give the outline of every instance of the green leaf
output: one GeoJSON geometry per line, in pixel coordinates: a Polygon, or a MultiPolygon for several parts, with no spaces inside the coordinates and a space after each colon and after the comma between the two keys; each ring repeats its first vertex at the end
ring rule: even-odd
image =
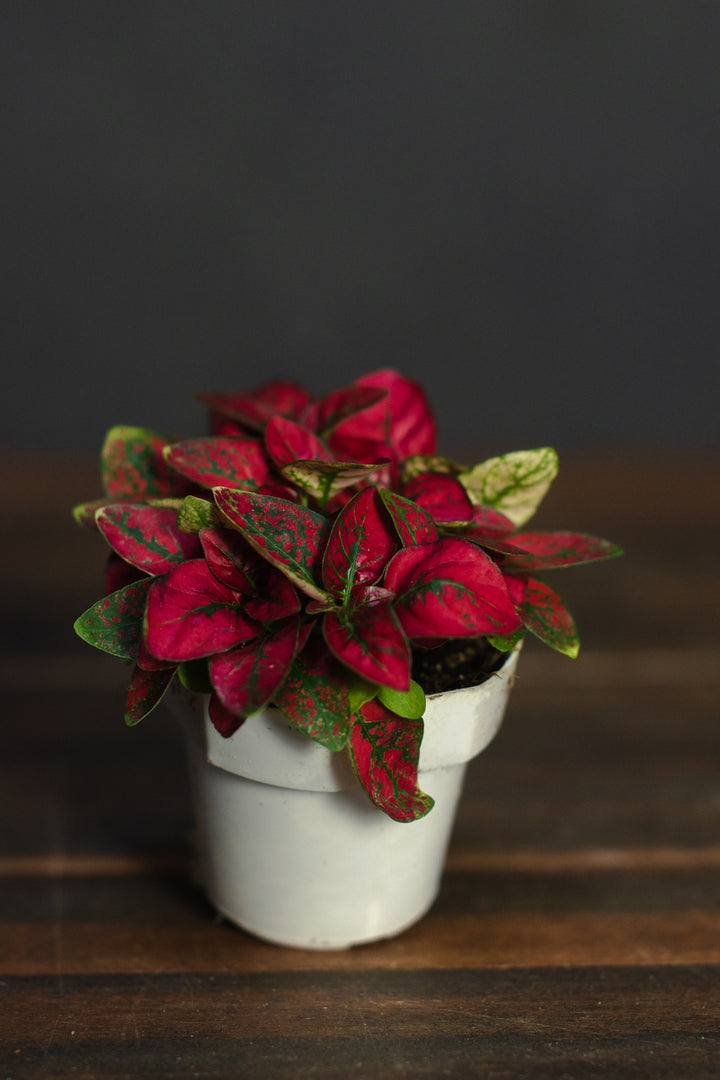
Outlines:
{"type": "Polygon", "coordinates": [[[466,489],[473,503],[492,506],[500,511],[518,527],[525,523],[536,511],[558,471],[558,459],[555,449],[547,447],[533,450],[513,452],[487,460],[460,474],[459,479],[466,489]]]}
{"type": "Polygon", "coordinates": [[[134,582],[99,600],[78,618],[74,625],[75,632],[84,640],[98,649],[123,659],[136,659],[142,634],[143,620],[148,591],[154,579],[146,578],[134,582]]]}
{"type": "Polygon", "coordinates": [[[133,726],[141,721],[158,705],[171,681],[175,672],[172,667],[161,670],[145,670],[136,665],[127,694],[125,712],[125,721],[128,726],[133,726]]]}
{"type": "Polygon", "coordinates": [[[192,533],[197,533],[205,528],[211,528],[221,524],[223,520],[214,503],[197,496],[186,496],[179,508],[177,520],[178,528],[185,532],[192,533]]]}
{"type": "Polygon", "coordinates": [[[402,462],[401,471],[401,481],[405,483],[420,474],[428,472],[439,473],[455,476],[461,471],[461,467],[450,460],[441,456],[426,454],[416,454],[407,458],[402,462]]]}
{"type": "Polygon", "coordinates": [[[492,646],[502,652],[508,652],[513,650],[525,637],[525,628],[521,626],[514,633],[506,635],[488,635],[487,640],[492,646]]]}
{"type": "Polygon", "coordinates": [[[423,717],[426,705],[426,698],[422,687],[412,679],[408,691],[399,691],[383,685],[378,686],[377,696],[381,703],[398,716],[408,719],[419,719],[423,717]]]}

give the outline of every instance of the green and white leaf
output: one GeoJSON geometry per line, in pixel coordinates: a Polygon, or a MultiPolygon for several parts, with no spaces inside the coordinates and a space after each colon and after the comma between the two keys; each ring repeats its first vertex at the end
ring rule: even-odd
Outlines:
{"type": "Polygon", "coordinates": [[[556,451],[549,447],[513,452],[487,460],[460,474],[459,479],[474,504],[491,506],[503,513],[518,527],[524,524],[537,510],[558,471],[558,459],[556,451]]]}

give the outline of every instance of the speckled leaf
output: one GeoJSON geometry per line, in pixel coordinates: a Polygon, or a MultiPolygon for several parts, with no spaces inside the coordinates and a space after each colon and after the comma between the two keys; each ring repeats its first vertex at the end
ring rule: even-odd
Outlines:
{"type": "Polygon", "coordinates": [[[156,657],[178,663],[224,651],[257,636],[260,630],[259,625],[247,617],[240,608],[240,594],[219,582],[211,572],[204,559],[197,559],[179,564],[166,576],[155,579],[149,592],[145,628],[145,642],[150,652],[156,657]]]}
{"type": "Polygon", "coordinates": [[[570,532],[525,532],[513,536],[513,543],[520,549],[529,553],[509,558],[506,562],[505,569],[523,571],[554,568],[600,560],[622,555],[622,549],[612,542],[585,534],[570,532]]]}
{"type": "Polygon", "coordinates": [[[125,659],[136,659],[138,651],[138,644],[142,636],[143,618],[149,589],[154,579],[145,577],[139,581],[132,583],[105,597],[93,605],[77,619],[74,625],[75,632],[84,640],[97,648],[110,654],[125,659]]]}
{"type": "Polygon", "coordinates": [[[341,750],[347,743],[350,727],[350,714],[346,682],[347,670],[326,650],[322,637],[312,637],[307,647],[294,661],[288,677],[274,701],[296,728],[331,751],[341,750]]]}
{"type": "Polygon", "coordinates": [[[502,512],[517,526],[521,526],[534,514],[558,471],[558,458],[554,449],[547,447],[533,450],[512,452],[502,456],[490,459],[461,474],[460,479],[474,503],[489,505],[502,512]]]}
{"type": "Polygon", "coordinates": [[[353,589],[374,583],[381,575],[388,561],[399,545],[385,506],[376,489],[371,487],[358,492],[334,520],[322,560],[322,581],[326,589],[344,603],[348,600],[353,589]]]}
{"type": "Polygon", "coordinates": [[[378,463],[369,464],[308,460],[299,460],[283,467],[281,471],[284,476],[314,498],[322,505],[339,492],[362,481],[369,479],[378,469],[378,463]]]}
{"type": "Polygon", "coordinates": [[[237,530],[222,528],[202,531],[200,537],[207,563],[218,580],[243,594],[246,615],[261,622],[269,622],[298,613],[301,606],[300,597],[290,581],[284,574],[256,552],[237,530]]]}
{"type": "Polygon", "coordinates": [[[299,460],[311,460],[332,461],[332,455],[316,434],[291,420],[280,416],[271,418],[265,430],[265,443],[268,454],[278,468],[299,460]]]}
{"type": "Polygon", "coordinates": [[[405,497],[418,504],[438,523],[451,522],[468,522],[472,517],[472,503],[463,485],[454,477],[441,473],[423,473],[414,477],[404,486],[403,493],[405,497]]]}
{"type": "Polygon", "coordinates": [[[578,655],[580,644],[579,637],[573,618],[558,595],[544,583],[529,577],[525,591],[521,615],[523,624],[542,641],[554,649],[573,658],[578,655]]]}
{"type": "Polygon", "coordinates": [[[136,665],[127,693],[125,709],[125,723],[129,726],[133,726],[141,721],[155,708],[162,698],[175,673],[175,667],[158,670],[145,670],[136,665]]]}
{"type": "Polygon", "coordinates": [[[170,471],[164,459],[163,452],[168,440],[159,434],[140,427],[116,426],[108,431],[101,452],[101,469],[104,494],[110,497],[131,500],[145,499],[154,495],[184,494],[188,486],[170,471]]]}
{"type": "Polygon", "coordinates": [[[331,447],[337,455],[345,439],[351,446],[354,439],[375,441],[391,448],[394,458],[399,461],[416,454],[434,454],[436,449],[436,428],[434,418],[424,391],[420,385],[408,379],[391,369],[383,369],[361,377],[353,385],[364,387],[379,387],[388,391],[387,397],[375,405],[342,422],[335,428],[331,441],[331,447]]]}
{"type": "Polygon", "coordinates": [[[222,523],[222,519],[214,503],[207,499],[190,495],[183,500],[178,510],[177,519],[178,528],[189,533],[197,533],[202,529],[214,527],[222,523]]]}
{"type": "Polygon", "coordinates": [[[177,510],[129,503],[121,503],[104,508],[97,513],[98,527],[112,548],[127,562],[148,574],[155,575],[166,573],[176,564],[186,559],[197,557],[200,553],[200,543],[196,536],[181,530],[177,527],[177,510]]]}
{"type": "Polygon", "coordinates": [[[519,620],[501,573],[495,563],[478,547],[464,540],[445,538],[434,543],[404,549],[394,556],[388,567],[384,585],[396,594],[395,611],[408,638],[450,637],[513,632],[519,620]]]}
{"type": "Polygon", "coordinates": [[[256,430],[262,431],[269,420],[276,414],[294,419],[299,419],[312,400],[311,396],[302,386],[287,380],[270,381],[252,390],[231,394],[206,393],[197,395],[198,399],[210,408],[214,412],[256,430]]]}
{"type": "Polygon", "coordinates": [[[299,618],[295,616],[282,622],[274,629],[254,641],[214,656],[210,659],[210,678],[216,692],[225,708],[235,715],[248,716],[256,712],[271,700],[279,690],[288,674],[297,648],[299,618]]]}
{"type": "Polygon", "coordinates": [[[253,485],[265,483],[270,477],[270,469],[261,443],[254,438],[211,436],[177,443],[166,448],[165,454],[167,462],[175,471],[194,483],[209,488],[220,486],[245,488],[249,480],[253,485]]]}
{"type": "Polygon", "coordinates": [[[384,488],[380,488],[379,493],[390,515],[402,545],[409,546],[433,542],[439,537],[435,524],[429,514],[414,502],[384,488]]]}
{"type": "Polygon", "coordinates": [[[214,491],[216,504],[226,519],[234,528],[239,529],[256,550],[275,565],[303,591],[315,599],[327,599],[327,593],[320,585],[320,561],[329,526],[326,518],[304,507],[274,497],[219,488],[214,491]]]}
{"type": "Polygon", "coordinates": [[[365,679],[403,691],[408,689],[410,684],[410,665],[411,657],[409,643],[391,606],[387,602],[355,608],[349,617],[342,619],[334,612],[327,613],[323,618],[323,631],[326,642],[332,652],[341,662],[365,679]]]}
{"type": "Polygon", "coordinates": [[[401,719],[376,699],[363,705],[351,731],[350,743],[352,763],[359,780],[372,802],[382,811],[397,822],[409,822],[424,816],[433,808],[434,800],[418,788],[418,761],[423,732],[423,720],[401,719]]]}

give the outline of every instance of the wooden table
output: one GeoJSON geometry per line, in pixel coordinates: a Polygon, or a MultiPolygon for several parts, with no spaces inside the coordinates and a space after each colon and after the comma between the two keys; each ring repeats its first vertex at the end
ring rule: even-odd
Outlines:
{"type": "Polygon", "coordinates": [[[98,593],[102,556],[99,538],[74,529],[67,506],[97,492],[93,464],[79,458],[3,458],[3,614],[4,750],[1,763],[0,1080],[36,1077],[368,1078],[467,1077],[717,1077],[720,1073],[720,730],[718,719],[720,612],[720,461],[696,453],[671,462],[617,453],[608,459],[568,457],[537,524],[599,532],[625,545],[628,554],[614,563],[557,572],[553,580],[576,614],[585,644],[576,662],[529,644],[504,728],[491,747],[472,764],[439,900],[425,920],[396,940],[339,953],[291,951],[261,943],[218,919],[188,881],[186,862],[190,824],[180,744],[170,719],[155,716],[131,731],[121,721],[125,668],[75,640],[70,623],[98,593]]]}

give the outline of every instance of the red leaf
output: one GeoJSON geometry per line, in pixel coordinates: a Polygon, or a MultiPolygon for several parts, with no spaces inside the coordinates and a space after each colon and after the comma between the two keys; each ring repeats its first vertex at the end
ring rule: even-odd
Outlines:
{"type": "Polygon", "coordinates": [[[438,539],[437,529],[430,515],[416,503],[382,487],[378,492],[390,514],[402,545],[411,546],[433,542],[438,539]]]}
{"type": "Polygon", "coordinates": [[[314,406],[312,412],[314,429],[324,435],[328,433],[344,420],[365,412],[370,407],[384,400],[389,392],[383,387],[363,386],[356,383],[351,386],[331,392],[314,406]]]}
{"type": "Polygon", "coordinates": [[[578,654],[580,642],[573,618],[558,595],[545,584],[537,579],[528,578],[523,600],[522,613],[522,623],[535,635],[552,648],[573,658],[578,654]]]}
{"type": "Polygon", "coordinates": [[[302,387],[292,381],[278,380],[268,382],[252,390],[231,394],[197,394],[198,399],[217,413],[239,422],[248,427],[262,431],[269,420],[277,414],[298,420],[312,399],[310,394],[302,387]]]}
{"type": "Polygon", "coordinates": [[[376,806],[394,820],[402,822],[413,821],[426,815],[434,804],[433,799],[419,789],[417,782],[418,759],[423,732],[423,720],[401,719],[375,699],[363,705],[351,732],[350,741],[352,761],[356,773],[367,794],[376,806]]]}
{"type": "Polygon", "coordinates": [[[529,532],[519,533],[513,536],[513,542],[518,548],[527,553],[507,560],[506,569],[523,571],[552,568],[584,563],[613,557],[622,554],[621,549],[612,542],[586,534],[563,531],[565,532],[529,532]]]}
{"type": "Polygon", "coordinates": [[[283,622],[273,631],[254,641],[224,653],[213,656],[210,661],[210,677],[215,690],[225,708],[235,715],[248,716],[258,711],[274,697],[287,676],[297,648],[299,620],[297,615],[283,622]]]}
{"type": "Polygon", "coordinates": [[[351,612],[351,619],[342,620],[335,612],[328,612],[323,619],[323,631],[326,642],[332,652],[342,663],[368,680],[400,690],[408,690],[410,683],[410,647],[394,612],[387,602],[358,607],[351,612]]]}
{"type": "Polygon", "coordinates": [[[307,647],[294,661],[289,675],[275,699],[275,703],[295,726],[309,737],[332,751],[341,750],[347,743],[350,727],[349,705],[346,685],[347,671],[326,649],[323,639],[319,635],[312,638],[307,647]]]}
{"type": "Polygon", "coordinates": [[[134,501],[154,496],[185,494],[189,486],[169,469],[164,459],[163,452],[168,440],[156,433],[137,427],[117,426],[108,431],[101,452],[101,468],[104,493],[109,497],[134,501]]]}
{"type": "Polygon", "coordinates": [[[377,581],[398,545],[382,500],[375,488],[365,488],[355,496],[340,513],[333,524],[322,561],[322,580],[327,590],[339,598],[346,599],[353,588],[371,584],[377,581]]]}
{"type": "Polygon", "coordinates": [[[105,593],[109,594],[118,590],[129,584],[143,579],[146,575],[135,567],[129,564],[112,550],[108,555],[105,571],[105,593]]]}
{"type": "Polygon", "coordinates": [[[155,579],[148,595],[145,641],[150,653],[160,659],[171,660],[177,663],[212,655],[251,640],[259,634],[260,626],[245,616],[239,606],[241,595],[219,582],[202,558],[180,564],[164,577],[155,579]]]}
{"type": "Polygon", "coordinates": [[[472,503],[463,485],[454,477],[441,473],[422,473],[409,480],[404,488],[404,495],[426,510],[436,522],[466,522],[471,520],[473,512],[472,503]]]}
{"type": "Polygon", "coordinates": [[[332,455],[317,436],[312,432],[292,421],[282,417],[272,417],[265,430],[265,445],[268,453],[278,468],[299,460],[309,460],[332,461],[332,455]]]}
{"type": "Polygon", "coordinates": [[[228,489],[217,488],[214,493],[217,506],[232,526],[240,530],[254,548],[275,565],[302,590],[315,599],[326,599],[326,594],[316,582],[320,580],[320,561],[329,526],[326,518],[305,508],[281,499],[228,489]]]}
{"type": "Polygon", "coordinates": [[[434,453],[436,446],[436,428],[433,415],[424,392],[420,386],[391,369],[383,369],[357,379],[353,385],[364,387],[380,387],[388,391],[388,396],[377,404],[352,417],[341,422],[335,430],[330,442],[331,448],[339,456],[344,456],[341,449],[345,441],[354,439],[373,440],[380,444],[391,447],[395,460],[400,460],[418,453],[434,453]]]}
{"type": "Polygon", "coordinates": [[[262,445],[258,440],[246,437],[211,436],[178,443],[168,447],[166,451],[167,462],[174,470],[194,483],[210,488],[215,486],[242,487],[248,480],[258,485],[267,482],[270,477],[270,470],[262,445]]]}
{"type": "Polygon", "coordinates": [[[208,708],[209,717],[214,727],[223,737],[228,738],[232,736],[242,725],[245,721],[245,717],[235,715],[223,705],[217,694],[213,693],[210,697],[208,708]]]}
{"type": "Polygon", "coordinates": [[[125,709],[125,721],[128,726],[133,726],[146,717],[156,706],[162,698],[175,673],[175,666],[157,670],[147,670],[136,665],[127,693],[125,709]]]}
{"type": "Polygon", "coordinates": [[[202,531],[200,536],[207,563],[219,581],[243,594],[246,615],[261,622],[268,622],[292,615],[300,611],[300,598],[288,578],[254,550],[241,534],[232,529],[208,529],[202,531]]]}
{"type": "Polygon", "coordinates": [[[138,652],[138,645],[142,635],[143,619],[148,591],[154,579],[144,578],[122,588],[98,601],[79,617],[74,624],[75,631],[82,639],[105,652],[124,659],[136,659],[138,652]]]}
{"type": "Polygon", "coordinates": [[[394,556],[388,567],[384,584],[396,594],[395,608],[404,631],[409,638],[450,637],[510,633],[518,626],[519,620],[501,573],[493,561],[479,548],[464,540],[445,538],[434,543],[404,549],[394,556]]]}
{"type": "Polygon", "coordinates": [[[200,543],[195,535],[180,530],[177,525],[177,510],[160,507],[128,503],[121,503],[103,508],[97,515],[98,527],[114,550],[127,562],[148,574],[155,575],[166,573],[177,563],[200,555],[200,543]]]}

